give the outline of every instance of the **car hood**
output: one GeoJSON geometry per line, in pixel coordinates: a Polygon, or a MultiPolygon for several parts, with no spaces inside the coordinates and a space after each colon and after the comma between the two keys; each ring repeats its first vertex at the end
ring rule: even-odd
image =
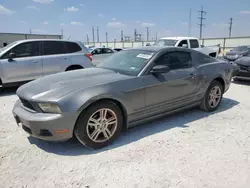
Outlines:
{"type": "Polygon", "coordinates": [[[234,62],[237,64],[238,65],[250,66],[250,57],[242,57],[234,62]]]}
{"type": "Polygon", "coordinates": [[[17,91],[17,95],[22,98],[29,100],[46,101],[56,101],[68,94],[77,90],[81,89],[85,89],[96,86],[113,82],[120,80],[131,78],[130,76],[119,74],[113,71],[105,69],[97,68],[86,68],[88,69],[76,70],[68,72],[60,73],[44,77],[28,83],[20,87],[17,91]]]}

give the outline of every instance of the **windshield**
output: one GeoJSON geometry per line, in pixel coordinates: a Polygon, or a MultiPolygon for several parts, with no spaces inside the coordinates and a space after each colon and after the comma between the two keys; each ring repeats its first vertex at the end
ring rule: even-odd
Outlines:
{"type": "Polygon", "coordinates": [[[137,76],[140,72],[145,66],[152,57],[153,56],[155,52],[150,51],[138,50],[124,50],[109,57],[103,61],[103,62],[96,66],[97,67],[112,70],[119,73],[128,75],[133,76],[137,76]]]}
{"type": "Polygon", "coordinates": [[[1,52],[9,48],[18,43],[17,41],[12,43],[11,43],[6,46],[2,48],[0,48],[0,52],[1,52]]]}
{"type": "Polygon", "coordinates": [[[177,40],[167,39],[161,39],[157,41],[152,45],[155,46],[175,46],[175,45],[177,42],[177,40]]]}
{"type": "Polygon", "coordinates": [[[239,52],[248,51],[248,50],[247,46],[239,46],[234,48],[233,47],[232,51],[239,52]]]}

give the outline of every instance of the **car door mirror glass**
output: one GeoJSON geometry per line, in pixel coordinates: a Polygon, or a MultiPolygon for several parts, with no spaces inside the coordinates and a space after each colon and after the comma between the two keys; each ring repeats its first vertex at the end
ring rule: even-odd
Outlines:
{"type": "Polygon", "coordinates": [[[188,48],[188,45],[186,44],[182,44],[183,49],[184,48],[188,48]]]}
{"type": "Polygon", "coordinates": [[[170,68],[166,65],[158,65],[154,66],[151,70],[150,73],[155,74],[166,73],[170,71],[170,68]]]}

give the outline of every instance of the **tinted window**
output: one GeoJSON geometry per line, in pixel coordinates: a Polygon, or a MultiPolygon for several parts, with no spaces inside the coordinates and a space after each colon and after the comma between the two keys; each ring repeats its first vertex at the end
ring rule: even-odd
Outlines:
{"type": "Polygon", "coordinates": [[[198,53],[197,51],[196,55],[197,53],[197,58],[199,62],[199,64],[205,64],[215,62],[215,60],[209,56],[202,53],[198,53]]]}
{"type": "Polygon", "coordinates": [[[193,40],[195,39],[191,40],[190,39],[190,44],[191,48],[199,48],[199,45],[198,40],[193,40]]]}
{"type": "Polygon", "coordinates": [[[248,50],[247,46],[239,46],[234,48],[233,47],[232,51],[241,52],[247,51],[248,50]]]}
{"type": "Polygon", "coordinates": [[[68,52],[71,53],[78,52],[82,50],[80,46],[76,43],[70,42],[65,42],[67,46],[68,52]]]}
{"type": "Polygon", "coordinates": [[[156,64],[161,65],[168,65],[171,71],[172,70],[181,69],[190,68],[191,66],[191,60],[192,62],[191,54],[188,52],[169,52],[167,53],[162,55],[156,62],[156,64]]]}
{"type": "Polygon", "coordinates": [[[10,50],[5,54],[3,56],[1,59],[5,59],[8,58],[8,57],[10,53],[14,53],[16,54],[16,58],[27,57],[38,56],[40,55],[39,50],[39,42],[26,42],[28,43],[23,43],[16,46],[10,50]]]}
{"type": "Polygon", "coordinates": [[[62,54],[67,53],[67,52],[63,43],[64,42],[58,41],[44,41],[43,44],[43,54],[45,55],[49,55],[62,54]]]}
{"type": "Polygon", "coordinates": [[[106,53],[112,53],[114,52],[110,49],[108,48],[103,48],[103,51],[101,52],[106,53]]]}
{"type": "Polygon", "coordinates": [[[102,52],[103,51],[99,48],[96,49],[91,52],[92,55],[101,54],[102,52]]]}
{"type": "Polygon", "coordinates": [[[182,47],[184,45],[188,46],[188,44],[187,40],[182,40],[178,45],[178,47],[182,47]]]}

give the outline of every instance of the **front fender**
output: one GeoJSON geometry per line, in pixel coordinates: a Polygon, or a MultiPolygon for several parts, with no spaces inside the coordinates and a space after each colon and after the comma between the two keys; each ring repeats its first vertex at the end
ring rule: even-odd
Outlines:
{"type": "Polygon", "coordinates": [[[121,92],[108,92],[104,89],[98,88],[94,88],[92,89],[88,89],[88,91],[79,91],[72,93],[58,101],[59,106],[62,112],[71,112],[78,111],[80,112],[87,108],[88,106],[97,101],[103,99],[110,99],[115,100],[122,104],[125,109],[129,108],[126,105],[125,99],[125,95],[121,92]]]}

